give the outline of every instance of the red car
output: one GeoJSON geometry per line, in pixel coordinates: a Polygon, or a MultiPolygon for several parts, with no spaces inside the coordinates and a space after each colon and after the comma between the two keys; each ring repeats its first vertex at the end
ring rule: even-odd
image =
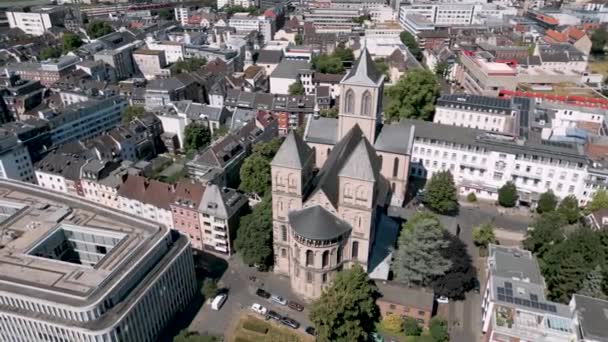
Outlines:
{"type": "Polygon", "coordinates": [[[288,307],[296,311],[300,311],[300,312],[304,310],[304,306],[296,302],[290,301],[288,303],[288,307]]]}

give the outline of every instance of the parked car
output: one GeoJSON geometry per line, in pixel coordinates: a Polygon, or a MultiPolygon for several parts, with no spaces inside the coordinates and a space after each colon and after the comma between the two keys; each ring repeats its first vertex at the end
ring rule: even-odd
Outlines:
{"type": "Polygon", "coordinates": [[[227,299],[227,294],[219,294],[221,295],[217,295],[213,300],[211,304],[212,309],[216,311],[219,311],[227,299]]]}
{"type": "Polygon", "coordinates": [[[369,341],[376,342],[383,342],[384,340],[382,336],[375,332],[371,332],[369,336],[369,341]]]}
{"type": "Polygon", "coordinates": [[[292,309],[300,312],[304,310],[304,306],[296,302],[290,301],[288,301],[288,307],[292,309]]]}
{"type": "Polygon", "coordinates": [[[251,309],[255,312],[261,315],[265,315],[267,312],[268,311],[267,308],[257,303],[253,303],[255,304],[252,304],[251,309]]]}
{"type": "Polygon", "coordinates": [[[271,310],[270,309],[267,313],[267,318],[272,319],[279,321],[284,317],[280,315],[280,314],[275,311],[271,310]]]}
{"type": "Polygon", "coordinates": [[[315,334],[316,332],[314,327],[308,326],[305,330],[306,333],[310,335],[315,336],[315,334]]]}
{"type": "Polygon", "coordinates": [[[473,289],[476,293],[480,293],[480,283],[478,279],[473,279],[473,289]]]}
{"type": "Polygon", "coordinates": [[[449,303],[449,299],[445,296],[440,296],[436,299],[437,303],[442,304],[447,304],[449,303]]]}
{"type": "Polygon", "coordinates": [[[270,298],[271,301],[276,303],[280,305],[287,305],[287,300],[282,297],[281,297],[277,295],[272,295],[270,298]]]}
{"type": "Polygon", "coordinates": [[[295,320],[288,317],[284,317],[279,321],[284,325],[285,325],[294,329],[298,329],[300,325],[299,322],[295,321],[295,320]]]}
{"type": "Polygon", "coordinates": [[[262,298],[266,299],[270,298],[271,294],[266,291],[260,288],[256,290],[256,295],[262,298]]]}

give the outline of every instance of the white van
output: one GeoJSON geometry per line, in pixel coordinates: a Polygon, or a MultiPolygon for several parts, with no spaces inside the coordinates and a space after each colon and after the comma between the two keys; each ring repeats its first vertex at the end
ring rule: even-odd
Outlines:
{"type": "Polygon", "coordinates": [[[217,311],[221,309],[227,298],[227,294],[220,294],[214,298],[211,304],[212,309],[217,311]]]}

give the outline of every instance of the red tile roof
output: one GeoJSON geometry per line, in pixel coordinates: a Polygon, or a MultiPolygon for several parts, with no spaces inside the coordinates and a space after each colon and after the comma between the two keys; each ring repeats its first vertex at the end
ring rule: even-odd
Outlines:
{"type": "Polygon", "coordinates": [[[564,43],[568,41],[568,38],[566,34],[553,30],[550,29],[545,32],[544,40],[550,43],[564,43]]]}
{"type": "Polygon", "coordinates": [[[133,175],[129,175],[118,190],[118,195],[127,198],[168,210],[174,198],[175,190],[173,185],[140,176],[133,175]]]}
{"type": "Polygon", "coordinates": [[[205,187],[201,184],[193,180],[182,180],[177,184],[175,192],[174,200],[173,204],[191,208],[197,209],[200,204],[202,198],[205,190],[205,187]]]}

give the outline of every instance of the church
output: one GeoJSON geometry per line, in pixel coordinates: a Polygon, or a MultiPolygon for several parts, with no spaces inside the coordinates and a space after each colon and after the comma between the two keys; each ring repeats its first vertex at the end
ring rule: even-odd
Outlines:
{"type": "MultiPolygon", "coordinates": [[[[309,117],[303,138],[292,132],[288,135],[271,163],[273,224],[273,240],[275,259],[275,272],[289,276],[292,289],[304,298],[313,299],[319,297],[339,270],[358,264],[371,273],[378,262],[372,262],[373,250],[380,249],[380,240],[385,235],[396,235],[396,231],[383,231],[390,225],[382,224],[387,206],[401,206],[405,198],[413,133],[398,125],[382,125],[381,117],[384,75],[377,70],[368,51],[364,49],[350,71],[345,75],[340,84],[340,101],[338,118],[309,117]]],[[[381,248],[388,250],[388,245],[381,248]]]]}

